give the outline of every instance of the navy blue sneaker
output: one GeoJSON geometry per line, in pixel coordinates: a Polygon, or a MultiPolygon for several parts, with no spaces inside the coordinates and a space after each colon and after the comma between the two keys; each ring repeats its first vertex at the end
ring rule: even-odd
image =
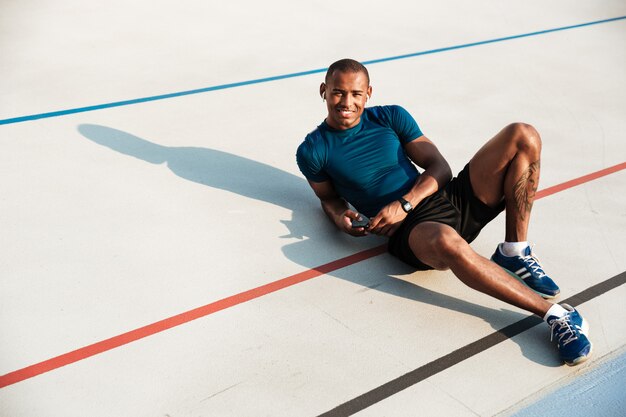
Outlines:
{"type": "Polygon", "coordinates": [[[555,316],[549,316],[547,322],[551,329],[551,341],[556,339],[561,358],[567,365],[572,366],[582,363],[590,357],[592,352],[592,345],[588,338],[589,326],[576,309],[566,304],[561,304],[562,307],[568,310],[568,314],[562,318],[558,318],[555,316]]]}
{"type": "Polygon", "coordinates": [[[491,260],[500,266],[508,273],[522,282],[544,298],[554,298],[560,293],[560,289],[551,278],[547,276],[540,264],[538,259],[532,252],[530,246],[525,249],[524,256],[507,256],[503,255],[498,245],[494,254],[492,255],[491,260]]]}

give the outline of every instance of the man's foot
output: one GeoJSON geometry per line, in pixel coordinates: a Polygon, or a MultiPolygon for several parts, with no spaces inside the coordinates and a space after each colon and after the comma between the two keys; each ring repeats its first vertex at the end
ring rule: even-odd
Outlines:
{"type": "Polygon", "coordinates": [[[546,275],[539,262],[532,252],[530,246],[526,248],[523,256],[505,256],[501,251],[499,245],[490,259],[504,269],[505,271],[525,284],[544,298],[555,298],[560,292],[559,288],[550,277],[546,275]]]}
{"type": "Polygon", "coordinates": [[[560,318],[553,316],[548,317],[546,321],[551,328],[551,341],[556,339],[561,358],[567,365],[572,366],[577,365],[585,361],[591,356],[592,350],[592,345],[588,338],[588,334],[589,328],[588,324],[574,308],[566,304],[561,304],[568,312],[564,317],[560,318]]]}

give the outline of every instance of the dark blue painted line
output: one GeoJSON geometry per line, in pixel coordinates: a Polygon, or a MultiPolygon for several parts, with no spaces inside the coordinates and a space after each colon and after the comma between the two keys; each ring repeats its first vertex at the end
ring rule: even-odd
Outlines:
{"type": "MultiPolygon", "coordinates": [[[[311,70],[276,76],[226,84],[185,91],[101,104],[96,105],[50,112],[5,119],[0,120],[0,125],[17,123],[45,118],[55,117],[78,113],[142,103],[220,90],[233,88],[303,76],[325,72],[327,68],[311,70]]],[[[449,51],[494,43],[557,32],[626,19],[626,16],[612,18],[533,32],[475,42],[401,55],[365,61],[361,61],[366,65],[368,65],[449,51]]]]}
{"type": "Polygon", "coordinates": [[[521,34],[498,38],[477,42],[458,45],[436,49],[408,54],[391,57],[372,60],[362,62],[365,64],[372,64],[402,59],[424,55],[439,53],[454,50],[500,42],[529,37],[541,35],[549,33],[567,30],[605,23],[626,19],[626,15],[614,18],[589,22],[580,24],[556,28],[521,34]]]}
{"type": "MultiPolygon", "coordinates": [[[[529,316],[523,319],[464,346],[377,387],[346,402],[317,417],[346,417],[351,416],[363,410],[396,394],[473,357],[542,323],[542,319],[536,316],[529,316]]],[[[603,295],[608,292],[626,284],[626,272],[622,272],[616,276],[592,286],[567,299],[559,302],[576,307],[603,295]]]]}

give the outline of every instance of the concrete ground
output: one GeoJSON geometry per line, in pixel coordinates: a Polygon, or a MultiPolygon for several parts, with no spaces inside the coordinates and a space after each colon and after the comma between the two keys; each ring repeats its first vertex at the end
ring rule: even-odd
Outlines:
{"type": "MultiPolygon", "coordinates": [[[[577,387],[602,387],[605,365],[620,382],[626,334],[623,300],[626,295],[626,145],[626,5],[623,1],[577,2],[416,1],[340,3],[321,0],[302,3],[281,0],[213,2],[28,0],[1,4],[0,25],[0,416],[151,416],[459,416],[532,415],[534,402],[564,393],[572,410],[589,402],[577,387]],[[533,123],[543,137],[541,196],[534,206],[530,237],[547,271],[562,287],[560,300],[576,305],[590,323],[595,356],[581,367],[562,366],[545,326],[518,309],[468,289],[449,272],[414,272],[384,252],[382,238],[355,238],[340,234],[329,224],[295,163],[295,148],[326,116],[317,90],[329,63],[347,56],[368,64],[374,92],[370,105],[399,104],[408,109],[457,172],[482,143],[510,121],[533,123]]],[[[503,238],[504,218],[500,215],[471,245],[487,257],[503,238]]],[[[598,416],[611,411],[616,402],[597,403],[598,416]]]]}

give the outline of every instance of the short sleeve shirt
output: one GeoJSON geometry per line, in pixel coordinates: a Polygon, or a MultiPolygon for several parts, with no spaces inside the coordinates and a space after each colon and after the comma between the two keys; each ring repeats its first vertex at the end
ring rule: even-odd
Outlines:
{"type": "Polygon", "coordinates": [[[384,206],[406,194],[411,188],[420,174],[416,167],[406,156],[403,146],[422,135],[420,128],[411,115],[401,106],[378,106],[365,109],[358,125],[346,130],[334,130],[324,122],[308,135],[298,148],[296,157],[299,168],[305,177],[312,182],[322,182],[330,180],[338,193],[360,212],[370,217],[375,216],[384,206]]]}

